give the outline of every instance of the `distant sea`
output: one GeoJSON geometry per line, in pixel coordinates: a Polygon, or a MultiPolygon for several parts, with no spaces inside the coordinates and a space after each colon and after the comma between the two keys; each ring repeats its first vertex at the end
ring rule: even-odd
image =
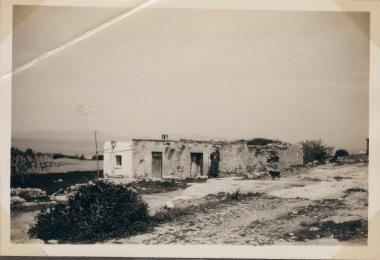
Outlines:
{"type": "MultiPolygon", "coordinates": [[[[51,153],[58,153],[74,155],[76,154],[81,155],[81,154],[88,155],[95,155],[95,146],[94,142],[89,141],[75,140],[44,140],[32,139],[12,138],[12,146],[17,148],[23,150],[30,148],[36,152],[51,153]]],[[[98,142],[98,150],[103,150],[103,142],[98,142]]]]}

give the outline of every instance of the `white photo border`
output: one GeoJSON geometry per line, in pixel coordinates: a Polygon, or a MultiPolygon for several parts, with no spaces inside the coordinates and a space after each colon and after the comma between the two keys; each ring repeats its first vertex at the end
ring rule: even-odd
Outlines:
{"type": "Polygon", "coordinates": [[[12,56],[12,29],[13,5],[112,7],[131,7],[141,4],[145,0],[0,0],[0,6],[1,17],[0,24],[0,120],[0,238],[0,255],[39,256],[45,255],[52,256],[94,256],[125,257],[169,257],[202,258],[270,258],[292,259],[299,258],[307,259],[312,258],[380,258],[380,249],[377,245],[380,241],[380,137],[380,1],[373,1],[343,0],[339,1],[327,0],[244,0],[172,0],[152,1],[152,4],[144,8],[191,8],[214,9],[230,9],[296,11],[370,12],[370,45],[369,128],[370,149],[368,186],[369,194],[369,208],[368,213],[369,223],[368,246],[241,246],[219,245],[114,245],[105,244],[81,245],[15,244],[10,242],[10,150],[11,144],[12,56]]]}

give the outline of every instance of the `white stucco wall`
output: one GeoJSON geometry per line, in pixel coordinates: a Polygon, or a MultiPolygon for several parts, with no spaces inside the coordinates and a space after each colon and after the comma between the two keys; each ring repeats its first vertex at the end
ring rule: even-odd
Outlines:
{"type": "Polygon", "coordinates": [[[116,142],[114,149],[111,145],[111,141],[104,142],[104,153],[103,151],[104,157],[103,168],[105,177],[127,177],[132,178],[132,168],[133,170],[132,161],[132,152],[133,146],[132,142],[116,142]],[[122,165],[118,166],[116,162],[116,155],[120,155],[122,159],[122,165]]]}

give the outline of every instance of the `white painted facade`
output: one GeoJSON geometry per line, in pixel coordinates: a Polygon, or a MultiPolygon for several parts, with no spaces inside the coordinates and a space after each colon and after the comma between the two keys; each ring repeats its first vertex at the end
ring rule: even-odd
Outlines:
{"type": "Polygon", "coordinates": [[[104,174],[105,177],[123,177],[132,178],[132,169],[133,171],[132,162],[132,156],[133,142],[122,142],[108,141],[104,143],[104,148],[103,152],[104,158],[103,164],[104,174]]]}

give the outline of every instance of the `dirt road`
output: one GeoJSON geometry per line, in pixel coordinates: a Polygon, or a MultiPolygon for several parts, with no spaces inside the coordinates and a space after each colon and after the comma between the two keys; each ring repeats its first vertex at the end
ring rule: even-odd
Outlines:
{"type": "Polygon", "coordinates": [[[279,180],[244,180],[240,178],[229,178],[213,179],[205,183],[197,183],[184,190],[171,193],[163,194],[158,198],[146,198],[152,210],[157,210],[160,206],[170,203],[176,207],[187,207],[191,205],[199,205],[192,214],[187,214],[171,222],[157,226],[152,232],[127,238],[109,241],[113,243],[132,244],[223,244],[249,245],[292,244],[319,244],[332,245],[340,243],[366,243],[368,195],[367,190],[367,165],[362,164],[339,166],[322,166],[307,170],[287,174],[279,180]],[[253,192],[257,195],[244,196],[236,200],[220,200],[215,204],[215,196],[205,196],[209,194],[216,194],[220,192],[232,192],[238,189],[243,193],[253,192]]]}

